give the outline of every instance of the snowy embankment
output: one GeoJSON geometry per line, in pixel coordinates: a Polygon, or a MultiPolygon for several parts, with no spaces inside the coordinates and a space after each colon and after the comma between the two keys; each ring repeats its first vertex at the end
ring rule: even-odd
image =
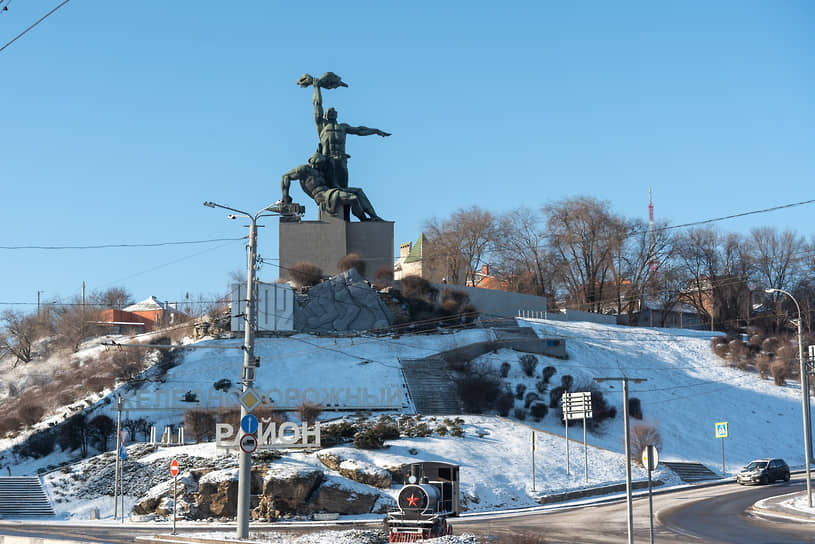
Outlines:
{"type": "MultiPolygon", "coordinates": [[[[504,349],[482,355],[473,363],[497,367],[510,362],[506,385],[514,389],[521,382],[532,392],[544,366],[557,368],[550,385],[558,385],[563,375],[572,375],[575,384],[595,384],[618,414],[587,435],[588,450],[585,458],[582,443],[582,425],[571,427],[568,470],[563,426],[552,411],[540,421],[520,421],[487,416],[465,416],[464,437],[438,436],[392,440],[381,451],[339,448],[347,459],[384,466],[424,460],[442,461],[461,465],[461,497],[470,512],[533,506],[541,495],[624,482],[622,383],[618,381],[593,382],[594,378],[638,378],[646,381],[630,384],[629,396],[640,400],[644,420],[632,420],[632,425],[645,422],[657,428],[664,442],[659,459],[701,462],[716,472],[722,469],[722,441],[714,437],[714,423],[728,421],[730,434],[724,441],[726,474],[733,474],[753,457],[782,456],[793,466],[803,465],[799,385],[794,381],[780,387],[754,373],[728,368],[711,352],[709,332],[636,328],[570,322],[522,321],[520,325],[532,327],[539,336],[565,338],[568,360],[541,358],[533,379],[526,376],[518,365],[519,353],[504,349]],[[538,430],[533,490],[531,435],[538,430]],[[588,482],[583,468],[588,457],[588,482]]],[[[255,352],[262,358],[255,387],[261,394],[301,401],[314,394],[329,394],[346,399],[370,398],[386,401],[404,386],[398,358],[419,358],[472,343],[493,339],[491,331],[478,329],[449,334],[391,337],[323,338],[300,335],[289,338],[258,338],[255,352]]],[[[192,349],[158,382],[144,384],[126,417],[148,419],[161,431],[164,425],[178,425],[186,408],[205,405],[234,404],[235,399],[212,388],[220,380],[237,381],[243,353],[238,349],[192,349]],[[191,391],[198,402],[180,403],[180,396],[191,391]]],[[[102,518],[112,518],[113,506],[110,496],[87,496],[87,485],[65,472],[55,471],[44,478],[52,497],[65,497],[55,505],[62,518],[85,518],[97,507],[102,518]]],[[[169,478],[169,461],[183,454],[193,458],[214,459],[219,456],[212,444],[160,448],[149,457],[158,468],[155,478],[169,478]]],[[[20,459],[11,463],[15,474],[35,472],[41,466],[56,465],[72,456],[68,454],[54,454],[38,461],[20,459]]],[[[653,475],[668,484],[679,483],[674,473],[661,467],[653,475]]],[[[291,453],[298,462],[321,465],[314,454],[291,453]]],[[[197,345],[240,346],[240,340],[211,340],[197,345]]],[[[645,480],[647,473],[635,466],[633,479],[645,480]]],[[[104,412],[115,417],[114,403],[102,404],[104,412]]],[[[140,496],[126,496],[126,512],[140,496]]],[[[412,409],[407,397],[401,397],[403,411],[412,409]]],[[[323,419],[335,416],[330,412],[323,412],[323,419]]],[[[108,455],[105,462],[112,465],[113,457],[108,455]]]]}

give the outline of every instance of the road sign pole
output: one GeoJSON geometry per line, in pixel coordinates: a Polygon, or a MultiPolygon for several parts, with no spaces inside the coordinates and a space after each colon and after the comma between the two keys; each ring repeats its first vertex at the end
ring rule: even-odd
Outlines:
{"type": "MultiPolygon", "coordinates": [[[[649,505],[650,529],[650,543],[654,544],[654,524],[653,505],[652,482],[652,470],[651,457],[649,454],[648,473],[648,483],[649,505]]],[[[653,446],[648,446],[649,450],[653,446]]]]}
{"type": "Polygon", "coordinates": [[[725,462],[724,441],[724,437],[722,437],[721,440],[722,461],[722,473],[724,476],[725,472],[725,462]]]}
{"type": "Polygon", "coordinates": [[[532,434],[531,444],[532,452],[532,491],[536,493],[535,469],[535,457],[536,441],[535,432],[533,429],[532,434]]]}
{"type": "Polygon", "coordinates": [[[566,463],[567,475],[570,475],[570,457],[569,450],[568,427],[568,418],[564,415],[565,434],[566,444],[566,463]]]}
{"type": "Polygon", "coordinates": [[[174,500],[173,507],[173,524],[172,535],[177,535],[176,530],[177,508],[178,505],[177,500],[177,473],[174,477],[174,483],[173,490],[174,488],[173,496],[174,500]]]}
{"type": "Polygon", "coordinates": [[[587,445],[587,441],[586,430],[587,426],[586,419],[586,413],[584,410],[583,421],[584,456],[585,476],[585,480],[588,484],[589,479],[588,476],[588,464],[587,445]]]}
{"type": "Polygon", "coordinates": [[[179,466],[178,462],[176,458],[174,458],[170,466],[170,472],[174,479],[173,492],[173,522],[172,535],[176,535],[176,522],[178,502],[177,501],[177,477],[179,470],[179,466]]]}

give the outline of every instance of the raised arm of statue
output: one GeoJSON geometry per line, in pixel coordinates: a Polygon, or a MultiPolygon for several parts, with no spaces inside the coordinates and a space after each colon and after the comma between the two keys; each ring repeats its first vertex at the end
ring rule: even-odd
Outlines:
{"type": "Polygon", "coordinates": [[[356,127],[345,124],[344,123],[344,127],[347,134],[360,135],[364,136],[371,135],[378,135],[382,137],[386,137],[391,135],[391,133],[385,132],[379,129],[362,126],[358,126],[356,127]]]}
{"type": "Polygon", "coordinates": [[[313,85],[314,89],[313,101],[314,107],[314,115],[317,132],[319,137],[322,128],[324,111],[323,110],[321,93],[319,84],[316,83],[313,85]]]}

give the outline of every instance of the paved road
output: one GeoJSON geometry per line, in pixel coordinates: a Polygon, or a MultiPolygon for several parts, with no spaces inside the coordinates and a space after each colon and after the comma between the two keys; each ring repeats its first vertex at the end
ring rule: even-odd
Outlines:
{"type": "MultiPolygon", "coordinates": [[[[789,544],[803,542],[815,543],[815,524],[762,518],[749,512],[748,507],[765,497],[796,492],[804,489],[803,480],[794,480],[789,483],[758,487],[745,487],[729,484],[654,495],[655,527],[655,543],[754,544],[789,544]]],[[[627,543],[626,504],[624,500],[615,503],[521,516],[505,516],[484,520],[459,519],[454,521],[455,533],[464,532],[495,535],[502,542],[511,542],[524,534],[537,536],[549,544],[578,542],[588,544],[627,543]]],[[[634,542],[650,542],[649,510],[647,496],[634,499],[634,542]]]]}
{"type": "MultiPolygon", "coordinates": [[[[788,483],[757,487],[745,487],[729,484],[658,494],[654,494],[655,526],[655,542],[662,544],[694,543],[705,544],[790,544],[802,542],[815,543],[815,523],[809,523],[770,519],[750,513],[749,507],[762,498],[804,490],[803,480],[797,479],[788,483]]],[[[509,543],[523,542],[522,535],[526,534],[540,538],[548,544],[565,543],[605,544],[627,542],[626,504],[624,500],[606,504],[537,512],[532,514],[496,515],[484,519],[460,518],[453,521],[456,534],[467,532],[496,538],[490,542],[509,543]]],[[[124,544],[133,542],[135,537],[170,532],[154,525],[116,527],[110,526],[57,525],[22,522],[0,523],[0,535],[71,539],[79,542],[124,544]]],[[[634,542],[645,543],[650,541],[648,497],[634,499],[634,542]]],[[[294,533],[309,532],[315,529],[302,527],[295,529],[272,524],[262,530],[294,533]]],[[[178,533],[201,532],[206,528],[199,527],[186,529],[180,526],[178,533]]],[[[350,525],[345,525],[336,529],[348,529],[350,525]]]]}

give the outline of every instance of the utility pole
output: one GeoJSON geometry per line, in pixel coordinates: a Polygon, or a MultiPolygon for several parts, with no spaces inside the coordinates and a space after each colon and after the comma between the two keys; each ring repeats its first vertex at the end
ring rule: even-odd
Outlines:
{"type": "Polygon", "coordinates": [[[118,502],[119,474],[120,457],[119,452],[121,432],[121,417],[123,406],[123,400],[121,396],[119,396],[117,402],[117,423],[115,451],[115,466],[114,489],[114,520],[116,520],[118,515],[117,508],[118,502]]]}
{"type": "Polygon", "coordinates": [[[623,387],[623,398],[624,428],[625,439],[624,442],[624,452],[626,459],[626,489],[627,511],[628,544],[633,544],[633,519],[631,469],[630,442],[629,413],[628,407],[629,401],[629,397],[628,382],[641,383],[647,381],[645,378],[613,377],[611,378],[594,378],[595,382],[599,383],[607,381],[622,381],[623,387]]]}
{"type": "MultiPolygon", "coordinates": [[[[235,219],[239,216],[249,219],[249,234],[247,276],[247,295],[244,317],[246,321],[244,344],[244,358],[241,375],[242,391],[245,392],[253,388],[258,361],[254,355],[254,347],[256,319],[255,302],[255,281],[257,258],[257,220],[262,216],[302,215],[303,207],[296,204],[275,204],[262,209],[253,215],[243,211],[208,201],[203,204],[208,207],[225,209],[236,213],[228,215],[228,219],[235,219]]],[[[249,517],[251,482],[251,454],[241,450],[239,460],[237,510],[237,539],[247,539],[249,535],[249,517]]],[[[242,401],[241,406],[241,421],[250,412],[242,401]]]]}

